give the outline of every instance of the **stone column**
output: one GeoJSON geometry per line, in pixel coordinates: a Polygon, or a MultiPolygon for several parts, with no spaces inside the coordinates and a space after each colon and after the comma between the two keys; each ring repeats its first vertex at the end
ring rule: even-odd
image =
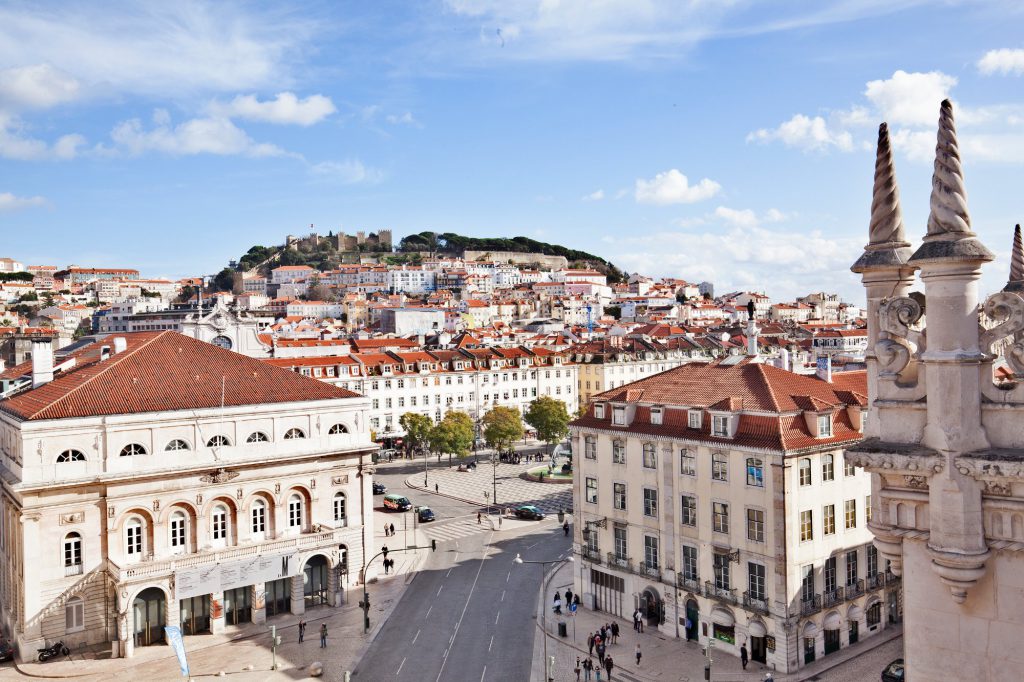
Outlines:
{"type": "Polygon", "coordinates": [[[262,624],[266,622],[266,598],[265,583],[261,583],[251,586],[252,594],[251,600],[252,602],[252,622],[255,624],[262,624]]]}
{"type": "Polygon", "coordinates": [[[134,651],[134,631],[135,627],[134,618],[134,610],[130,604],[124,605],[124,611],[118,617],[118,635],[120,644],[121,656],[125,658],[129,658],[133,657],[134,651]]]}
{"type": "Polygon", "coordinates": [[[210,594],[210,629],[212,634],[216,635],[224,632],[226,623],[224,593],[222,591],[210,594]]]}
{"type": "MultiPolygon", "coordinates": [[[[32,652],[46,644],[42,632],[42,619],[38,616],[44,610],[39,572],[25,570],[22,577],[23,582],[21,586],[23,607],[21,611],[23,630],[19,637],[22,650],[32,652]]],[[[20,518],[21,526],[21,544],[27,555],[29,551],[39,552],[41,541],[40,525],[41,517],[38,513],[23,513],[20,518]]],[[[17,595],[18,584],[11,584],[12,591],[17,595]]],[[[50,556],[44,552],[43,556],[50,556]]]]}
{"type": "Polygon", "coordinates": [[[304,614],[305,610],[304,595],[304,573],[300,572],[299,574],[291,578],[291,596],[290,613],[297,615],[304,614]]]}
{"type": "Polygon", "coordinates": [[[166,594],[165,617],[165,622],[168,627],[176,626],[180,627],[181,622],[180,617],[180,603],[175,597],[173,589],[168,589],[166,594]]]}
{"type": "Polygon", "coordinates": [[[328,604],[333,607],[341,604],[340,590],[339,585],[339,577],[338,575],[339,567],[336,565],[328,568],[328,585],[327,592],[328,604]]]}

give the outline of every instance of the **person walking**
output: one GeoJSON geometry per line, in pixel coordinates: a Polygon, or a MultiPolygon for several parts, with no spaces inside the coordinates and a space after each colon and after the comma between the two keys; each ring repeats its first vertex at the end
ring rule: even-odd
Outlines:
{"type": "Polygon", "coordinates": [[[578,655],[576,659],[575,669],[576,681],[580,682],[581,664],[581,660],[578,655]]]}
{"type": "Polygon", "coordinates": [[[586,682],[590,682],[592,673],[594,666],[592,659],[589,657],[583,661],[584,681],[586,682]]]}
{"type": "Polygon", "coordinates": [[[327,636],[328,636],[327,623],[322,623],[320,631],[320,648],[326,648],[327,636]]]}
{"type": "Polygon", "coordinates": [[[435,483],[435,493],[438,493],[439,491],[439,484],[437,483],[435,483]]]}
{"type": "Polygon", "coordinates": [[[304,636],[306,627],[306,623],[304,619],[300,619],[298,626],[299,638],[299,643],[302,643],[304,640],[304,636]]]}
{"type": "Polygon", "coordinates": [[[611,626],[612,643],[616,644],[618,639],[620,630],[617,621],[612,621],[611,626]]]}
{"type": "Polygon", "coordinates": [[[564,536],[568,536],[569,532],[569,524],[566,520],[563,524],[562,529],[563,527],[564,536]]]}
{"type": "Polygon", "coordinates": [[[589,656],[592,656],[595,644],[595,637],[594,633],[590,633],[587,639],[588,648],[589,656]]]}
{"type": "Polygon", "coordinates": [[[570,588],[565,591],[565,598],[564,596],[565,603],[567,607],[572,604],[572,598],[573,594],[570,588]]]}
{"type": "Polygon", "coordinates": [[[603,666],[606,656],[606,646],[603,640],[597,646],[598,657],[603,666]]]}
{"type": "Polygon", "coordinates": [[[635,647],[636,664],[639,668],[642,654],[641,650],[641,646],[638,642],[635,647]]]}
{"type": "Polygon", "coordinates": [[[639,632],[639,611],[637,608],[633,613],[632,617],[633,619],[633,623],[634,631],[639,632]]]}
{"type": "Polygon", "coordinates": [[[477,517],[477,519],[478,525],[482,523],[482,516],[481,512],[478,512],[477,517]]]}
{"type": "Polygon", "coordinates": [[[748,652],[744,643],[740,650],[740,658],[743,671],[746,669],[749,660],[748,656],[748,652]]]}
{"type": "Polygon", "coordinates": [[[609,682],[612,680],[612,673],[614,666],[613,660],[611,656],[607,656],[604,662],[607,675],[609,682]]]}
{"type": "Polygon", "coordinates": [[[397,532],[393,523],[391,523],[389,527],[390,529],[390,534],[393,538],[397,532]]]}

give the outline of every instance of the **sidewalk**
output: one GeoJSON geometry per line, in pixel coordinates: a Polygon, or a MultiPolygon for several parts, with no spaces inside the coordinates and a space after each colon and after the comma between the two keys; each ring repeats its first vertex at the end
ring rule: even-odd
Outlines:
{"type": "MultiPolygon", "coordinates": [[[[548,633],[548,656],[555,656],[554,679],[558,682],[575,682],[575,663],[577,656],[584,660],[587,656],[587,636],[603,625],[617,620],[620,630],[618,642],[607,647],[607,654],[612,656],[615,663],[612,680],[616,682],[694,682],[704,679],[705,660],[700,644],[670,637],[654,629],[647,629],[643,634],[634,632],[632,622],[605,613],[579,608],[574,617],[563,610],[563,616],[554,615],[550,608],[550,597],[556,589],[561,592],[572,586],[572,571],[575,564],[566,563],[545,577],[543,593],[539,601],[532,681],[542,682],[544,678],[541,626],[542,618],[548,633]],[[567,623],[567,638],[558,636],[559,621],[567,623]],[[640,666],[636,665],[635,646],[638,642],[641,646],[642,656],[640,666]]],[[[902,628],[894,627],[815,662],[790,675],[774,672],[775,682],[800,682],[813,679],[853,658],[902,636],[902,628]]],[[[731,655],[712,652],[712,678],[713,682],[753,682],[762,680],[769,668],[752,660],[744,671],[738,658],[731,655]]],[[[596,665],[598,659],[595,651],[593,658],[596,665]]],[[[602,682],[608,678],[602,672],[602,682]]]]}
{"type": "Polygon", "coordinates": [[[458,471],[456,467],[439,466],[430,470],[427,477],[428,485],[424,486],[424,476],[422,471],[405,478],[405,485],[412,489],[430,492],[476,505],[504,507],[522,504],[534,504],[546,512],[555,513],[560,510],[571,511],[573,501],[571,483],[541,483],[520,478],[520,473],[541,465],[536,462],[516,464],[499,463],[496,469],[488,462],[481,460],[475,470],[458,471]],[[493,495],[497,488],[498,504],[494,506],[493,495]],[[493,485],[496,477],[497,485],[493,485]]]}
{"type": "MultiPolygon", "coordinates": [[[[266,624],[247,624],[228,628],[223,635],[208,634],[186,637],[184,641],[192,678],[217,676],[222,673],[239,682],[263,680],[292,680],[309,676],[306,669],[314,660],[323,664],[325,680],[342,680],[344,671],[352,670],[387,619],[430,550],[392,553],[397,562],[394,573],[380,576],[369,584],[371,629],[367,635],[362,634],[363,614],[358,602],[362,599],[363,585],[352,586],[345,592],[343,606],[336,608],[324,606],[310,609],[302,616],[287,613],[270,618],[266,624]],[[269,632],[273,624],[283,643],[277,650],[277,671],[271,671],[272,657],[269,632]],[[328,625],[328,647],[320,650],[318,632],[322,622],[328,625]],[[298,623],[303,617],[308,625],[304,643],[298,643],[298,623]]],[[[131,659],[110,659],[109,645],[82,652],[74,651],[70,660],[56,660],[46,663],[26,663],[8,668],[0,668],[0,680],[12,680],[30,677],[41,679],[85,678],[91,680],[181,680],[177,658],[168,646],[137,647],[131,659]]],[[[375,541],[385,545],[389,539],[381,532],[376,534],[375,541]]],[[[416,545],[428,544],[423,537],[416,536],[416,545]]]]}

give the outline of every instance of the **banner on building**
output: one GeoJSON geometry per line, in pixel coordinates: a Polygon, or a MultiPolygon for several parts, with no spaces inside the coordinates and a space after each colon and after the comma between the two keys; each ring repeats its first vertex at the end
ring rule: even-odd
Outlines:
{"type": "Polygon", "coordinates": [[[183,641],[182,632],[178,626],[165,626],[166,639],[169,646],[171,646],[177,656],[181,671],[182,677],[189,677],[189,670],[183,641]]]}
{"type": "Polygon", "coordinates": [[[185,599],[190,597],[216,593],[236,588],[259,584],[293,576],[298,573],[299,559],[297,554],[258,556],[237,561],[183,570],[175,572],[175,591],[177,599],[185,599]]]}

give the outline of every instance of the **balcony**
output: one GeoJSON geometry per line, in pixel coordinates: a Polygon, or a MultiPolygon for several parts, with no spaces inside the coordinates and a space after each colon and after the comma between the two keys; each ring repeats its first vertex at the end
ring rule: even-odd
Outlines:
{"type": "Polygon", "coordinates": [[[743,606],[749,610],[757,611],[765,614],[769,614],[769,605],[767,599],[759,597],[751,596],[750,592],[743,592],[743,606]]]}
{"type": "Polygon", "coordinates": [[[65,577],[68,577],[83,574],[83,563],[76,563],[78,564],[65,565],[65,577]]]}
{"type": "Polygon", "coordinates": [[[660,578],[661,573],[659,568],[656,564],[652,564],[647,562],[642,562],[639,566],[639,574],[657,578],[660,578]]]}
{"type": "Polygon", "coordinates": [[[585,547],[583,549],[583,556],[588,560],[594,563],[601,564],[601,556],[599,550],[595,548],[585,547]]]}
{"type": "Polygon", "coordinates": [[[845,588],[845,597],[848,601],[854,599],[864,594],[865,588],[865,581],[862,579],[858,579],[853,583],[847,584],[845,588]]]}
{"type": "Polygon", "coordinates": [[[821,610],[822,606],[821,594],[816,594],[807,599],[801,600],[800,609],[801,615],[806,616],[813,614],[821,610]]]}
{"type": "Polygon", "coordinates": [[[882,588],[886,583],[886,573],[877,573],[866,578],[867,590],[872,590],[882,588]]]}
{"type": "Polygon", "coordinates": [[[610,567],[623,569],[629,572],[633,572],[633,567],[632,560],[628,557],[616,555],[616,554],[609,552],[607,555],[607,565],[610,567]]]}
{"type": "Polygon", "coordinates": [[[683,589],[686,589],[695,592],[699,594],[701,591],[699,579],[696,575],[692,578],[688,578],[681,574],[677,574],[677,586],[683,589]]]}
{"type": "Polygon", "coordinates": [[[710,581],[705,581],[705,588],[704,592],[705,596],[714,599],[731,604],[737,604],[738,600],[736,596],[736,590],[723,588],[716,585],[710,581]]]}
{"type": "Polygon", "coordinates": [[[844,602],[844,588],[840,587],[832,590],[826,590],[822,595],[822,607],[826,609],[844,602]]]}

